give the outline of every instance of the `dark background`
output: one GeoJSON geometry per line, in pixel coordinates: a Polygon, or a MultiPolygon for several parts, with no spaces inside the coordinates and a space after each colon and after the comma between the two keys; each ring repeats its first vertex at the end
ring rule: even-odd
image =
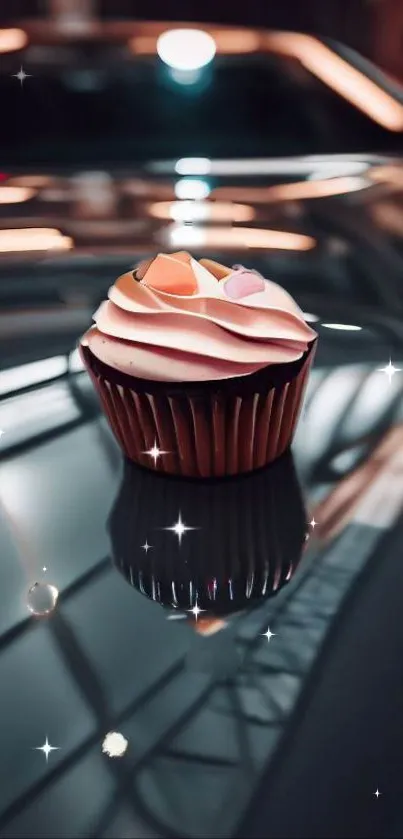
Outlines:
{"type": "MultiPolygon", "coordinates": [[[[188,20],[236,24],[307,32],[340,40],[373,60],[389,73],[403,78],[403,5],[401,0],[321,0],[282,0],[251,0],[243,4],[225,1],[205,0],[201,2],[189,2],[185,0],[176,0],[171,3],[141,0],[134,2],[129,0],[89,0],[77,1],[77,7],[82,14],[96,12],[103,19],[188,20]]],[[[3,0],[0,4],[0,22],[4,24],[24,18],[46,17],[50,14],[58,16],[65,6],[64,0],[13,0],[12,4],[3,0]]]]}

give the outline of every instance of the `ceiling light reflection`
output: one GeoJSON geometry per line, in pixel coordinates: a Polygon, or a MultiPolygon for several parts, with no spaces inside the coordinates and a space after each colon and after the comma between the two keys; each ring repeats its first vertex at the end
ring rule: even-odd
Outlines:
{"type": "MultiPolygon", "coordinates": [[[[309,178],[313,176],[317,178],[340,177],[360,175],[370,168],[370,164],[361,157],[352,155],[346,158],[342,155],[335,160],[330,156],[311,156],[288,158],[244,158],[208,160],[208,173],[214,176],[235,176],[239,177],[260,176],[264,175],[278,177],[280,172],[285,177],[309,178]]],[[[177,166],[184,167],[180,174],[194,174],[185,170],[186,165],[193,166],[193,161],[204,161],[208,158],[182,158],[175,163],[167,161],[156,162],[149,167],[156,171],[172,171],[173,166],[177,172],[177,166]]]]}
{"type": "Polygon", "coordinates": [[[156,49],[157,40],[155,36],[140,35],[130,39],[128,45],[132,52],[138,55],[152,55],[155,53],[156,49]]]}
{"type": "MultiPolygon", "coordinates": [[[[198,29],[197,32],[201,31],[214,39],[217,53],[230,55],[231,54],[248,54],[260,51],[262,46],[262,36],[260,32],[239,28],[229,28],[209,27],[205,26],[202,30],[198,29]]],[[[129,39],[128,44],[129,48],[136,54],[149,55],[154,55],[157,48],[158,35],[156,31],[155,34],[141,34],[129,39]]],[[[176,26],[174,31],[178,31],[176,26]]]]}
{"type": "Polygon", "coordinates": [[[403,131],[403,105],[389,93],[316,38],[312,36],[299,33],[288,33],[280,32],[267,34],[266,44],[269,49],[297,58],[305,68],[342,97],[383,127],[392,131],[403,131]]]}
{"type": "Polygon", "coordinates": [[[23,30],[16,28],[12,28],[8,29],[0,29],[0,53],[6,53],[16,51],[24,48],[28,42],[27,34],[23,30]]]}
{"type": "Polygon", "coordinates": [[[50,228],[20,228],[14,229],[0,230],[0,252],[14,252],[52,250],[66,250],[72,248],[74,244],[72,238],[63,235],[59,230],[50,228]]]}
{"type": "Polygon", "coordinates": [[[187,247],[200,247],[206,245],[205,229],[191,225],[177,225],[169,231],[169,238],[172,246],[187,247]]]}
{"type": "Polygon", "coordinates": [[[196,29],[173,29],[165,32],[159,36],[157,43],[157,51],[160,58],[163,62],[174,69],[187,71],[200,69],[213,60],[216,50],[216,45],[214,40],[210,34],[204,31],[196,29]]]}
{"type": "Polygon", "coordinates": [[[348,176],[328,179],[306,180],[264,187],[221,187],[214,190],[214,197],[224,199],[235,199],[259,203],[269,203],[281,201],[287,201],[304,200],[342,195],[368,188],[373,184],[365,178],[348,176]]]}
{"type": "Polygon", "coordinates": [[[341,195],[360,190],[371,185],[369,181],[362,177],[333,177],[328,180],[313,179],[305,181],[269,187],[267,191],[267,196],[269,200],[290,200],[316,198],[341,195]]]}
{"type": "Polygon", "coordinates": [[[240,54],[251,53],[259,51],[261,44],[261,38],[260,33],[252,31],[249,29],[229,29],[227,30],[218,30],[214,31],[214,36],[216,44],[217,52],[228,54],[240,54]]]}
{"type": "Polygon", "coordinates": [[[220,247],[233,249],[250,248],[263,248],[304,251],[312,249],[316,243],[313,238],[305,235],[274,230],[269,230],[258,228],[236,227],[203,227],[185,224],[173,227],[169,232],[170,243],[174,246],[203,246],[220,247]]]}
{"type": "Polygon", "coordinates": [[[52,185],[56,179],[52,177],[43,175],[25,175],[23,176],[17,176],[9,179],[8,185],[23,187],[38,188],[46,187],[52,185]]]}
{"type": "Polygon", "coordinates": [[[211,167],[211,160],[208,158],[182,158],[177,161],[175,165],[175,171],[181,175],[204,175],[209,174],[211,167]]]}
{"type": "Polygon", "coordinates": [[[8,204],[21,203],[27,201],[35,195],[37,191],[31,187],[24,187],[2,186],[0,188],[0,204],[8,204]]]}
{"type": "Polygon", "coordinates": [[[174,189],[176,197],[180,199],[201,200],[207,197],[210,192],[210,186],[206,181],[198,179],[187,178],[183,178],[176,183],[174,189]]]}
{"type": "Polygon", "coordinates": [[[188,201],[166,202],[155,202],[149,206],[149,211],[150,215],[156,218],[169,219],[179,222],[188,222],[213,220],[214,221],[231,221],[238,222],[251,221],[255,216],[255,212],[253,208],[247,205],[228,202],[194,201],[186,200],[188,201]]]}

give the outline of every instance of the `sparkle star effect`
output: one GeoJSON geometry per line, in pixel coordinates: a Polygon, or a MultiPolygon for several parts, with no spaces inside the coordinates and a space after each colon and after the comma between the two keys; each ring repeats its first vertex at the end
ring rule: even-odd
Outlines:
{"type": "Polygon", "coordinates": [[[262,633],[262,637],[266,637],[268,641],[269,643],[271,639],[273,637],[275,637],[275,633],[273,633],[271,632],[269,626],[268,629],[266,633],[262,633]]]}
{"type": "Polygon", "coordinates": [[[144,544],[141,546],[142,548],[145,552],[147,555],[148,551],[154,546],[148,544],[148,543],[147,539],[144,544]]]}
{"type": "Polygon", "coordinates": [[[32,76],[30,74],[26,74],[22,66],[21,65],[20,71],[16,74],[13,75],[13,77],[18,79],[20,82],[22,87],[26,78],[28,78],[32,76]]]}
{"type": "Polygon", "coordinates": [[[377,798],[377,800],[379,796],[383,794],[377,789],[374,794],[377,798]]]}
{"type": "Polygon", "coordinates": [[[317,523],[314,518],[314,516],[310,522],[310,524],[312,528],[313,530],[317,524],[317,523]]]}
{"type": "Polygon", "coordinates": [[[199,608],[197,602],[196,602],[194,607],[193,608],[188,610],[194,617],[196,621],[196,623],[199,615],[200,614],[206,610],[204,610],[199,608]]]}
{"type": "Polygon", "coordinates": [[[46,762],[48,762],[49,756],[50,753],[55,750],[59,750],[60,747],[55,747],[49,744],[47,736],[46,735],[45,743],[40,747],[35,747],[35,750],[38,750],[43,752],[45,756],[46,760],[46,762]]]}
{"type": "Polygon", "coordinates": [[[160,449],[157,444],[157,443],[156,439],[152,448],[143,452],[143,454],[150,456],[154,461],[154,465],[156,465],[158,458],[164,455],[166,455],[170,453],[170,452],[163,450],[160,449]]]}
{"type": "Polygon", "coordinates": [[[181,513],[179,511],[178,520],[174,525],[162,529],[168,530],[176,534],[178,538],[179,545],[181,545],[183,534],[189,531],[195,530],[199,528],[197,528],[188,526],[184,524],[181,517],[181,513]]]}
{"type": "Polygon", "coordinates": [[[382,368],[378,368],[378,372],[383,372],[387,377],[389,381],[389,384],[391,384],[391,381],[396,372],[401,372],[401,368],[396,368],[393,364],[390,357],[388,365],[382,368]]]}

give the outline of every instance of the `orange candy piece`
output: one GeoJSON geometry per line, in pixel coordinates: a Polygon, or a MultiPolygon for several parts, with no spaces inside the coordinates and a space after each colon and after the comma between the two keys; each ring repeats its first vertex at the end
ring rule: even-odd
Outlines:
{"type": "Polygon", "coordinates": [[[228,268],[228,267],[207,258],[200,259],[200,264],[210,272],[219,281],[225,278],[232,273],[232,269],[228,268]]]}
{"type": "Polygon", "coordinates": [[[198,289],[196,280],[190,264],[191,256],[185,252],[179,252],[171,254],[160,254],[153,260],[143,276],[142,282],[150,288],[168,293],[187,296],[197,293],[198,289]]]}

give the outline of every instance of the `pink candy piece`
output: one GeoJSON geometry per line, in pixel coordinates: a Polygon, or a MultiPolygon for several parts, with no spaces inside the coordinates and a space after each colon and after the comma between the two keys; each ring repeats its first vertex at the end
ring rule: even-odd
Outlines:
{"type": "Polygon", "coordinates": [[[238,270],[233,272],[224,283],[224,289],[227,296],[232,299],[239,299],[258,292],[264,291],[265,287],[264,279],[257,274],[246,270],[238,270]]]}

